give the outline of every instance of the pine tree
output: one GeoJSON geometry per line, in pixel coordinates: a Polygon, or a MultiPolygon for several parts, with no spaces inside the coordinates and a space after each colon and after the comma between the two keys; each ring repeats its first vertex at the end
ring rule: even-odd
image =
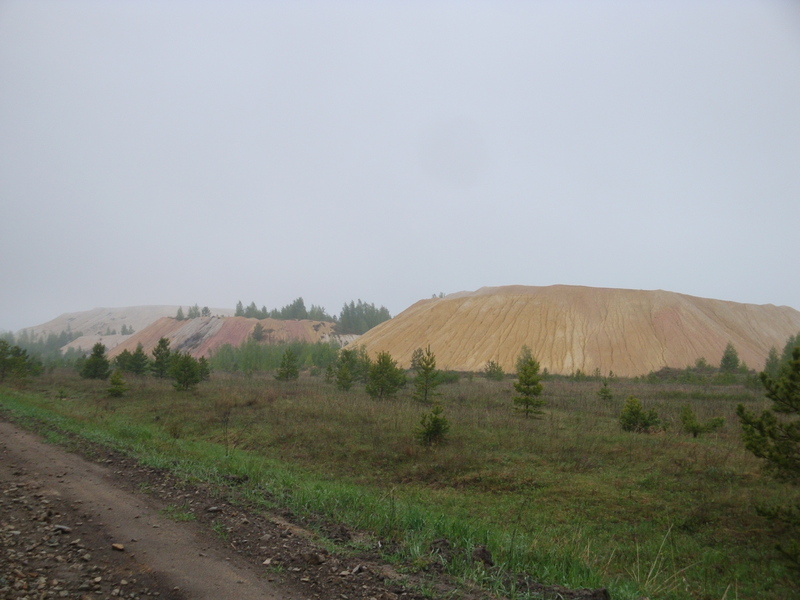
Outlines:
{"type": "Polygon", "coordinates": [[[158,378],[165,378],[169,373],[171,354],[170,347],[170,343],[168,339],[162,336],[159,340],[156,346],[152,352],[154,358],[151,369],[154,376],[158,378]]]}
{"type": "Polygon", "coordinates": [[[179,321],[181,321],[185,320],[184,312],[183,311],[182,307],[179,307],[177,311],[175,319],[179,321]]]}
{"type": "Polygon", "coordinates": [[[772,379],[774,379],[778,377],[780,365],[780,357],[776,348],[772,346],[769,351],[768,357],[767,357],[763,371],[772,379]]]}
{"type": "Polygon", "coordinates": [[[392,396],[405,384],[405,375],[388,352],[382,352],[378,354],[375,362],[369,367],[369,376],[366,388],[367,393],[373,398],[381,399],[392,396]]]}
{"type": "Polygon", "coordinates": [[[114,360],[114,362],[117,368],[122,371],[130,371],[130,366],[132,358],[132,353],[126,349],[119,353],[114,360]]]}
{"type": "Polygon", "coordinates": [[[372,365],[372,361],[365,347],[360,345],[356,350],[356,370],[353,372],[354,378],[364,384],[368,383],[369,376],[372,365]]]}
{"type": "Polygon", "coordinates": [[[91,379],[107,379],[110,374],[110,365],[109,361],[105,355],[105,346],[99,342],[94,345],[91,355],[84,362],[80,372],[81,377],[91,379]]]}
{"type": "Polygon", "coordinates": [[[235,310],[235,315],[233,316],[241,317],[245,316],[245,314],[243,304],[241,300],[240,299],[237,303],[235,310]]]}
{"type": "Polygon", "coordinates": [[[490,380],[498,381],[502,381],[504,377],[504,373],[502,367],[496,362],[490,359],[487,363],[483,371],[485,377],[490,380]]]}
{"type": "Polygon", "coordinates": [[[413,351],[410,362],[410,369],[416,372],[419,368],[419,364],[424,354],[423,348],[419,347],[413,351]]]}
{"type": "MultiPolygon", "coordinates": [[[[760,416],[750,413],[741,403],[737,407],[737,414],[742,426],[745,447],[756,456],[765,460],[767,470],[779,479],[787,481],[796,486],[800,486],[800,347],[795,347],[792,352],[792,360],[786,366],[781,368],[779,377],[775,380],[766,373],[761,373],[760,377],[768,398],[773,403],[770,410],[764,410],[760,416]]],[[[793,567],[800,573],[800,502],[793,506],[762,508],[760,512],[775,522],[784,533],[787,541],[777,547],[793,567]]]]}
{"type": "Polygon", "coordinates": [[[210,365],[207,359],[202,355],[198,360],[199,372],[201,381],[205,381],[210,380],[211,370],[210,365]]]}
{"type": "Polygon", "coordinates": [[[188,391],[193,389],[201,382],[200,367],[197,360],[188,353],[175,352],[170,361],[169,374],[175,379],[174,388],[179,391],[188,391]]]}
{"type": "Polygon", "coordinates": [[[274,377],[280,381],[296,381],[299,377],[299,371],[297,355],[288,347],[283,354],[280,365],[274,377]]]}
{"type": "Polygon", "coordinates": [[[544,406],[544,400],[539,398],[543,389],[539,372],[540,365],[532,356],[528,356],[523,362],[518,363],[518,372],[517,376],[518,380],[514,383],[514,387],[518,394],[513,399],[514,404],[524,411],[526,418],[531,414],[536,417],[542,414],[541,407],[544,406]]]}
{"type": "Polygon", "coordinates": [[[607,381],[604,380],[600,389],[597,394],[600,399],[605,401],[609,401],[613,400],[613,395],[607,381]]]}
{"type": "Polygon", "coordinates": [[[530,349],[527,345],[523,345],[520,350],[520,352],[516,361],[516,366],[515,364],[517,375],[520,371],[531,358],[532,360],[532,353],[530,349]]]}
{"type": "Polygon", "coordinates": [[[429,345],[421,357],[417,360],[416,373],[414,380],[415,389],[413,395],[414,399],[420,402],[427,403],[434,398],[438,384],[438,380],[439,372],[436,368],[436,359],[429,345]]]}
{"type": "Polygon", "coordinates": [[[425,446],[440,445],[446,443],[446,435],[450,429],[450,425],[443,413],[443,409],[441,405],[436,403],[429,414],[424,414],[421,419],[420,423],[420,427],[416,430],[415,435],[420,444],[425,446]]]}
{"type": "Polygon", "coordinates": [[[684,405],[681,410],[680,417],[683,430],[696,438],[699,434],[711,432],[723,426],[725,419],[722,417],[715,417],[704,423],[700,423],[697,419],[690,405],[684,405]]]}
{"type": "Polygon", "coordinates": [[[352,376],[348,366],[346,363],[341,363],[336,372],[336,385],[339,390],[347,391],[352,388],[353,382],[352,376]]]}
{"type": "Polygon", "coordinates": [[[731,342],[728,342],[722,356],[719,368],[722,373],[735,373],[739,367],[739,359],[738,354],[731,342]]]}
{"type": "Polygon", "coordinates": [[[121,397],[128,388],[122,376],[121,372],[118,368],[112,374],[109,381],[110,385],[106,392],[112,397],[121,397]]]}
{"type": "Polygon", "coordinates": [[[142,344],[138,343],[135,351],[131,354],[131,358],[128,365],[128,370],[135,375],[145,375],[149,366],[147,357],[143,350],[142,344]]]}

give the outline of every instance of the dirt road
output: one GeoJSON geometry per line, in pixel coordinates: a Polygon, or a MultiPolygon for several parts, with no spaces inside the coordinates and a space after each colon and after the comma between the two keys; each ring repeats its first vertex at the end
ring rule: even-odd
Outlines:
{"type": "MultiPolygon", "coordinates": [[[[327,541],[348,549],[339,555],[329,553],[306,521],[288,514],[266,514],[229,502],[241,482],[231,481],[227,492],[201,484],[191,485],[175,479],[171,474],[138,464],[135,460],[79,440],[73,440],[86,456],[70,453],[0,419],[0,600],[62,598],[88,600],[120,598],[124,599],[305,600],[334,598],[341,600],[423,600],[422,587],[444,596],[475,600],[497,597],[450,580],[441,570],[439,559],[453,552],[445,539],[432,543],[430,565],[419,574],[400,575],[375,552],[364,548],[356,553],[347,543],[360,535],[339,524],[314,522],[313,529],[322,533],[327,541]]],[[[559,586],[543,586],[518,575],[513,585],[550,598],[609,600],[607,590],[568,590],[559,586]]]]}
{"type": "Polygon", "coordinates": [[[156,595],[168,598],[218,599],[222,598],[259,599],[280,599],[297,597],[281,591],[244,561],[221,551],[195,523],[177,523],[159,514],[164,505],[152,498],[120,489],[114,484],[110,468],[89,462],[78,456],[66,453],[7,423],[0,422],[0,482],[3,492],[0,516],[3,544],[9,550],[2,558],[6,586],[21,592],[36,590],[35,597],[53,590],[61,597],[80,597],[99,590],[101,596],[156,595]]]}

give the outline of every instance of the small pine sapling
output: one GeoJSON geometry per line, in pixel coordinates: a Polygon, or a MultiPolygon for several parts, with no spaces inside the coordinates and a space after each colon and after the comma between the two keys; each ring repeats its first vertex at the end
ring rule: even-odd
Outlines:
{"type": "Polygon", "coordinates": [[[612,393],[607,380],[603,380],[601,388],[598,390],[597,394],[600,399],[606,401],[613,401],[613,393],[612,393]]]}
{"type": "Polygon", "coordinates": [[[444,444],[447,440],[446,436],[450,428],[450,424],[444,415],[442,406],[437,402],[432,408],[430,412],[423,415],[420,422],[420,426],[415,433],[415,437],[421,445],[430,447],[431,446],[444,444]]]}
{"type": "Polygon", "coordinates": [[[296,381],[299,377],[299,369],[297,355],[288,347],[284,352],[278,370],[274,376],[276,380],[283,381],[296,381]]]}
{"type": "Polygon", "coordinates": [[[544,404],[544,400],[539,398],[543,389],[539,372],[540,365],[532,356],[528,356],[525,360],[518,365],[518,379],[513,385],[518,395],[513,398],[514,404],[519,408],[524,411],[526,418],[531,415],[538,417],[543,414],[541,408],[544,404]]]}
{"type": "Polygon", "coordinates": [[[437,395],[436,388],[439,383],[439,372],[436,368],[436,359],[429,345],[422,355],[417,358],[416,365],[416,375],[414,379],[414,388],[413,398],[418,401],[423,403],[427,403],[437,395]]]}
{"type": "Polygon", "coordinates": [[[630,396],[626,401],[620,415],[620,423],[623,430],[641,433],[649,433],[659,428],[661,422],[655,410],[645,411],[637,398],[630,396]]]}
{"type": "Polygon", "coordinates": [[[684,405],[681,410],[680,418],[683,430],[695,438],[704,433],[709,433],[723,426],[725,421],[723,417],[715,417],[704,423],[700,423],[697,419],[693,410],[689,405],[684,405]]]}
{"type": "Polygon", "coordinates": [[[117,368],[110,377],[109,381],[110,385],[107,391],[108,395],[112,397],[121,397],[128,388],[122,376],[121,371],[117,368]]]}
{"type": "Polygon", "coordinates": [[[501,366],[496,362],[490,359],[484,368],[483,372],[486,379],[497,381],[502,381],[504,377],[504,372],[501,366]]]}
{"type": "Polygon", "coordinates": [[[344,363],[339,365],[336,374],[336,385],[339,390],[344,391],[350,390],[353,384],[353,377],[347,364],[344,363]]]}

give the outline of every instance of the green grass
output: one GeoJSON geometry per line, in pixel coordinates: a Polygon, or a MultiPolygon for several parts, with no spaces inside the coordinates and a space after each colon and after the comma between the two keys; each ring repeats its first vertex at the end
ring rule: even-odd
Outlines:
{"type": "Polygon", "coordinates": [[[758,461],[743,449],[734,410],[738,401],[755,410],[767,405],[759,393],[741,385],[715,386],[611,380],[612,401],[598,399],[598,381],[545,380],[545,418],[528,420],[512,409],[512,381],[491,382],[475,376],[439,388],[450,427],[450,444],[434,450],[420,447],[412,437],[422,415],[431,408],[411,401],[409,387],[393,400],[373,401],[358,387],[345,394],[310,377],[295,384],[282,384],[267,376],[241,377],[218,375],[194,393],[176,393],[166,381],[129,378],[130,391],[122,399],[105,399],[105,385],[59,374],[34,379],[26,392],[0,391],[0,405],[22,418],[49,424],[47,432],[72,432],[134,455],[148,465],[172,469],[179,477],[228,485],[224,475],[248,478],[236,491],[249,502],[343,522],[393,544],[394,560],[421,567],[435,559],[428,550],[431,541],[445,536],[457,551],[447,570],[504,594],[509,586],[464,558],[477,543],[488,546],[498,564],[545,583],[581,587],[608,587],[615,598],[784,598],[797,592],[795,582],[776,557],[772,530],[754,510],[755,502],[784,502],[797,491],[762,476],[758,461]],[[624,433],[617,418],[627,395],[634,395],[659,413],[668,430],[654,435],[624,433]],[[689,403],[701,422],[715,416],[726,417],[723,429],[695,439],[680,432],[680,406],[689,403]]]}
{"type": "Polygon", "coordinates": [[[196,518],[188,504],[184,504],[180,506],[170,504],[160,511],[160,513],[169,519],[179,522],[194,521],[196,518]]]}

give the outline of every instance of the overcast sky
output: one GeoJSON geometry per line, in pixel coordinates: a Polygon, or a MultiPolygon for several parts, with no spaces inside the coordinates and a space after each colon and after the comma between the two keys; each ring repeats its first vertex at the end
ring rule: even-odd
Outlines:
{"type": "Polygon", "coordinates": [[[175,304],[233,308],[238,300],[275,309],[300,296],[337,314],[345,302],[361,298],[397,314],[422,297],[489,286],[564,284],[673,291],[697,296],[800,308],[800,2],[763,0],[677,1],[404,2],[80,1],[36,2],[0,0],[0,329],[16,331],[76,310],[149,304],[175,304]]]}

